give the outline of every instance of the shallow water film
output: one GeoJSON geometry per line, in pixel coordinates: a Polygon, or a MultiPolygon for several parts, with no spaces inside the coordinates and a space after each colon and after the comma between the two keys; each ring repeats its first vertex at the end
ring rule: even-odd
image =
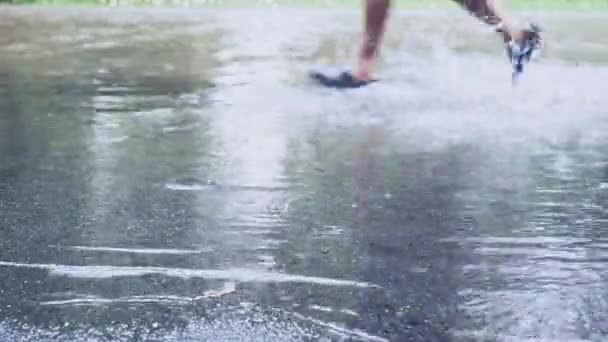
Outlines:
{"type": "Polygon", "coordinates": [[[608,17],[596,14],[525,14],[545,26],[547,45],[542,58],[532,64],[516,88],[511,85],[510,68],[499,39],[490,31],[462,12],[394,12],[391,18],[375,85],[345,92],[318,88],[305,77],[310,66],[355,65],[362,13],[354,10],[274,9],[135,9],[4,7],[0,11],[0,341],[604,341],[608,340],[608,99],[604,88],[608,75],[608,17]]]}

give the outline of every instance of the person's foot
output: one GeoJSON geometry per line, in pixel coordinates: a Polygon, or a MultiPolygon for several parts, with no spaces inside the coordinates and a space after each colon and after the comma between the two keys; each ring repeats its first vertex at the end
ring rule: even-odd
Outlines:
{"type": "Polygon", "coordinates": [[[362,56],[359,61],[358,69],[354,75],[354,77],[360,80],[364,81],[368,81],[372,79],[371,76],[371,71],[375,62],[375,58],[371,57],[372,58],[367,58],[362,56]]]}
{"type": "Polygon", "coordinates": [[[528,27],[523,29],[513,30],[508,34],[503,31],[505,35],[506,52],[513,66],[514,72],[519,73],[523,72],[524,65],[533,60],[543,47],[543,40],[540,34],[541,30],[538,26],[532,23],[528,27]]]}

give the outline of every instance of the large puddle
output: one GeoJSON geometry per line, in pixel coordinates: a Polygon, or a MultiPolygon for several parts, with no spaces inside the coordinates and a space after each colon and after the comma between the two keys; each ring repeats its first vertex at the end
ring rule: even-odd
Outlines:
{"type": "Polygon", "coordinates": [[[595,14],[525,15],[536,18],[548,32],[545,58],[533,65],[517,88],[511,87],[509,67],[499,41],[485,28],[462,12],[399,12],[392,15],[377,85],[344,93],[316,88],[304,78],[310,65],[354,65],[362,13],[355,11],[279,9],[201,9],[191,10],[4,7],[0,10],[0,315],[0,341],[602,341],[608,338],[606,277],[608,254],[608,101],[604,87],[608,74],[607,17],[595,14]]]}

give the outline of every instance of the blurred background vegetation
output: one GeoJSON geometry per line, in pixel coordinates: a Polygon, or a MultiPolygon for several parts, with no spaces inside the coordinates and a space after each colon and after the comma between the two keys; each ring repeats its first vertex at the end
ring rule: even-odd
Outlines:
{"type": "MultiPolygon", "coordinates": [[[[362,1],[354,0],[0,0],[1,4],[22,4],[75,5],[131,6],[167,6],[186,7],[209,6],[229,7],[281,5],[307,6],[322,7],[360,7],[362,1]]],[[[608,10],[608,0],[508,0],[509,7],[513,9],[530,10],[608,10]]],[[[451,0],[393,0],[396,7],[402,8],[425,9],[446,9],[455,7],[451,0]]]]}

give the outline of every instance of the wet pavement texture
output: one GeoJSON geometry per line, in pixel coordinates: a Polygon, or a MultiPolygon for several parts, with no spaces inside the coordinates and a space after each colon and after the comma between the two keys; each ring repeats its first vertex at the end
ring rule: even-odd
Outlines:
{"type": "Polygon", "coordinates": [[[544,24],[548,44],[543,59],[533,65],[516,88],[510,86],[510,69],[500,42],[489,30],[462,12],[395,12],[392,16],[377,76],[383,81],[366,88],[347,91],[320,89],[305,79],[306,69],[314,65],[354,65],[362,13],[355,11],[279,9],[131,9],[2,7],[0,15],[0,341],[606,341],[608,337],[608,266],[608,101],[604,87],[608,74],[607,18],[596,14],[529,15],[544,24]]]}

